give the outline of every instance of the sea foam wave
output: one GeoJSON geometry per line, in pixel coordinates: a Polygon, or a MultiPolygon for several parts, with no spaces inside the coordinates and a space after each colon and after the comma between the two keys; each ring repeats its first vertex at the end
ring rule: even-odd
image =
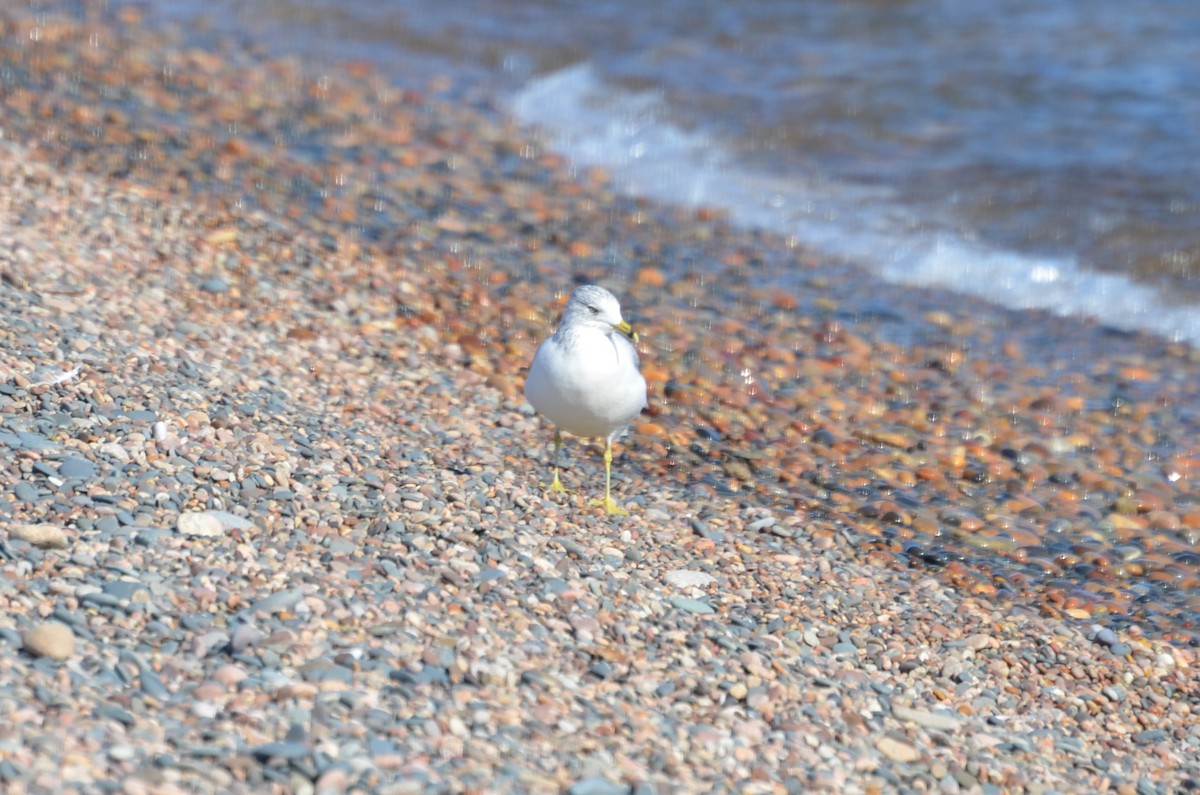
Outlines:
{"type": "Polygon", "coordinates": [[[1091,316],[1111,327],[1152,332],[1173,340],[1200,344],[1200,310],[1193,306],[1172,306],[1160,290],[1119,275],[1085,269],[1073,258],[1040,257],[993,247],[934,219],[915,217],[896,192],[885,187],[852,185],[810,174],[759,174],[744,168],[709,133],[682,129],[666,120],[664,99],[654,92],[628,92],[605,83],[588,63],[582,63],[530,81],[510,101],[511,110],[521,122],[539,127],[552,137],[555,147],[580,165],[605,166],[623,192],[676,204],[722,208],[736,223],[770,229],[833,256],[848,258],[894,282],[940,288],[977,295],[1013,309],[1046,309],[1058,314],[1091,316]]]}

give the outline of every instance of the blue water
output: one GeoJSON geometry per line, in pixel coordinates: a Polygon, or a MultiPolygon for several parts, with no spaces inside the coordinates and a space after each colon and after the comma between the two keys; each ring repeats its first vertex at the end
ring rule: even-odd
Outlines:
{"type": "Polygon", "coordinates": [[[541,127],[550,142],[580,163],[606,166],[623,190],[675,202],[723,207],[739,222],[766,226],[833,256],[851,259],[888,279],[983,295],[1001,304],[1096,316],[1110,326],[1151,330],[1173,339],[1200,342],[1200,66],[1200,5],[1192,0],[1058,0],[847,0],[836,2],[676,0],[660,3],[603,0],[587,3],[480,0],[432,4],[403,0],[316,0],[252,3],[161,2],[155,10],[180,19],[205,14],[218,27],[259,38],[277,50],[301,52],[315,64],[367,57],[399,83],[420,83],[440,73],[492,91],[521,120],[541,127]]]}

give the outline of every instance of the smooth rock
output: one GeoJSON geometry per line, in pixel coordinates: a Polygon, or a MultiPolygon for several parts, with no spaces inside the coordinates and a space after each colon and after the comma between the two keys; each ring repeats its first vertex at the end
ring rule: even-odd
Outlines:
{"type": "Polygon", "coordinates": [[[68,544],[68,537],[63,529],[55,525],[44,524],[17,524],[9,531],[12,537],[25,541],[36,547],[43,549],[58,549],[65,548],[68,544]]]}
{"type": "Polygon", "coordinates": [[[58,473],[61,477],[70,478],[90,479],[95,477],[97,473],[96,465],[87,459],[77,457],[68,457],[61,462],[58,473]]]}
{"type": "Polygon", "coordinates": [[[630,790],[628,786],[612,782],[602,777],[597,776],[583,779],[570,786],[567,791],[568,795],[628,795],[630,790]]]}
{"type": "Polygon", "coordinates": [[[180,515],[177,524],[177,529],[181,534],[194,537],[216,537],[224,534],[224,529],[219,519],[213,516],[208,512],[189,512],[180,515]]]}
{"type": "Polygon", "coordinates": [[[961,727],[961,721],[952,716],[894,705],[892,709],[893,716],[900,720],[909,721],[924,727],[945,731],[955,731],[961,727]]]}
{"type": "Polygon", "coordinates": [[[711,605],[701,600],[678,597],[670,597],[669,602],[675,607],[686,612],[696,614],[711,614],[715,612],[711,605]]]}
{"type": "Polygon", "coordinates": [[[264,633],[255,626],[251,624],[240,624],[232,633],[229,644],[231,649],[235,653],[240,653],[259,642],[265,637],[264,633]]]}
{"type": "Polygon", "coordinates": [[[46,621],[25,631],[23,638],[24,649],[35,656],[44,657],[55,660],[66,660],[75,652],[75,636],[73,630],[65,624],[55,621],[46,621]]]}
{"type": "Polygon", "coordinates": [[[907,763],[913,762],[920,758],[920,752],[914,745],[886,736],[876,742],[876,747],[884,756],[893,761],[907,763]]]}

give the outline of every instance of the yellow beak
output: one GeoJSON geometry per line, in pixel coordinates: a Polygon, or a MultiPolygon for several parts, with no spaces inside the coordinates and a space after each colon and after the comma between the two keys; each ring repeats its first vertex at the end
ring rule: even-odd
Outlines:
{"type": "Polygon", "coordinates": [[[630,339],[635,344],[639,342],[639,337],[628,322],[623,322],[613,325],[613,329],[630,339]]]}

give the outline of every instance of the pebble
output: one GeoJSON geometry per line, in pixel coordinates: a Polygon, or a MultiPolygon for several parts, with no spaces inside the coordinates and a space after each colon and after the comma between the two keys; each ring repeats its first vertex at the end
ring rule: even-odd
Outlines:
{"type": "Polygon", "coordinates": [[[896,762],[909,763],[917,761],[921,756],[920,751],[911,744],[885,735],[876,742],[875,747],[887,758],[896,762]]]}
{"type": "Polygon", "coordinates": [[[670,597],[669,602],[677,608],[688,613],[704,615],[716,612],[708,603],[701,600],[679,597],[670,597]]]}
{"type": "Polygon", "coordinates": [[[298,605],[304,597],[304,590],[297,588],[279,591],[255,602],[250,609],[252,613],[276,613],[289,610],[298,605]]]}
{"type": "Polygon", "coordinates": [[[23,637],[24,649],[33,655],[59,661],[66,660],[74,654],[76,642],[75,635],[70,626],[56,621],[45,621],[25,630],[23,637]]]}
{"type": "Polygon", "coordinates": [[[58,474],[63,477],[87,479],[95,478],[97,472],[97,467],[91,462],[86,459],[77,457],[68,457],[62,461],[58,470],[58,474]]]}
{"type": "Polygon", "coordinates": [[[701,588],[717,581],[715,577],[704,572],[685,570],[673,570],[668,572],[664,575],[664,579],[670,584],[678,588],[683,588],[694,587],[701,588]]]}
{"type": "Polygon", "coordinates": [[[963,723],[953,716],[916,709],[909,708],[899,705],[893,705],[891,714],[899,720],[908,721],[926,728],[936,729],[942,731],[957,731],[963,723]]]}
{"type": "Polygon", "coordinates": [[[59,549],[66,548],[70,541],[65,531],[56,525],[46,524],[16,524],[10,530],[10,536],[27,542],[40,549],[59,549]]]}
{"type": "Polygon", "coordinates": [[[183,535],[195,537],[216,537],[224,535],[225,530],[220,520],[210,512],[190,512],[179,515],[176,529],[183,535]]]}
{"type": "Polygon", "coordinates": [[[233,631],[229,641],[231,649],[234,653],[240,653],[262,641],[265,636],[263,632],[253,625],[249,624],[240,624],[233,631]]]}
{"type": "Polygon", "coordinates": [[[30,483],[24,481],[20,481],[13,486],[14,497],[19,501],[29,503],[38,500],[40,496],[38,489],[30,483]]]}
{"type": "Polygon", "coordinates": [[[570,786],[567,790],[568,795],[629,795],[630,787],[612,782],[605,778],[596,776],[580,780],[570,786]]]}

